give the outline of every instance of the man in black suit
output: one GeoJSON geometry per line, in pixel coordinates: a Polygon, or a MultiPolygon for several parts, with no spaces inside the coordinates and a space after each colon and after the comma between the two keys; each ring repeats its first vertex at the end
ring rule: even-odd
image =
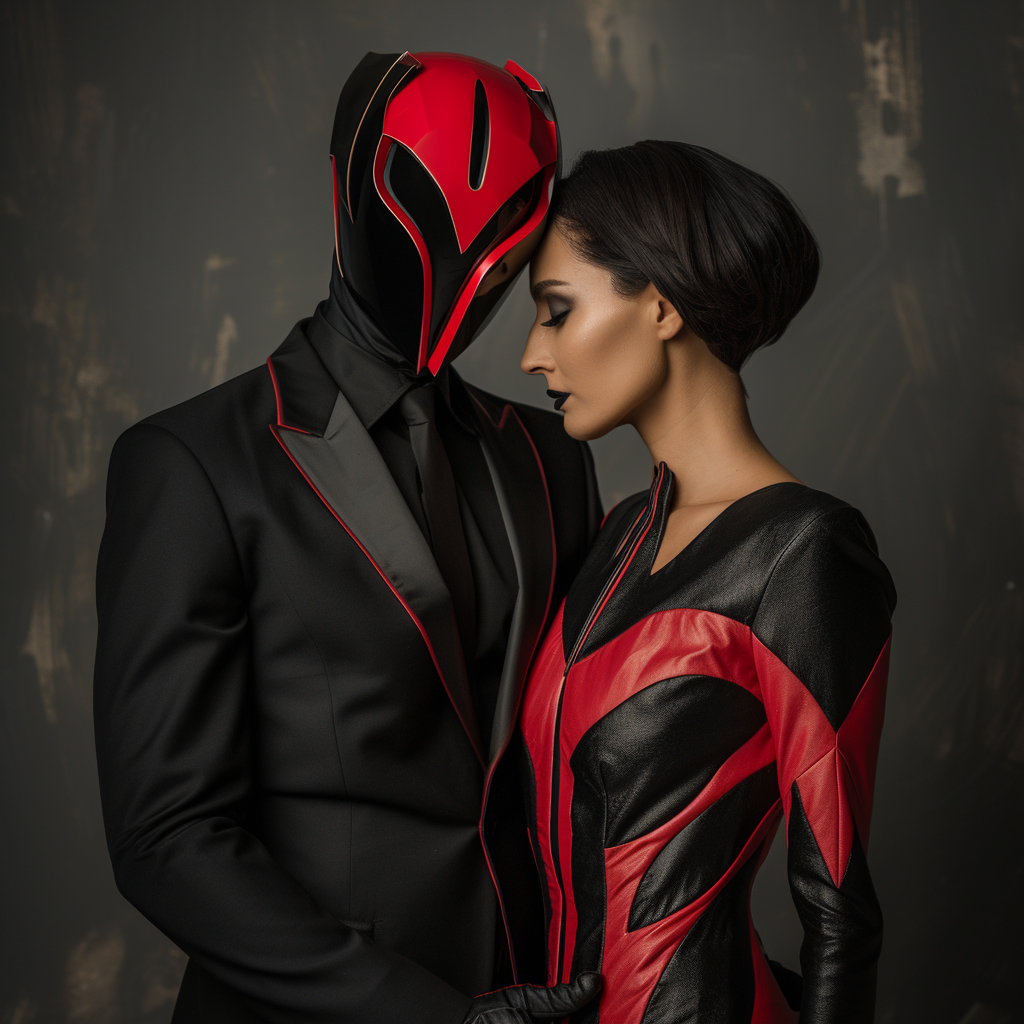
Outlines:
{"type": "Polygon", "coordinates": [[[594,976],[550,989],[514,987],[474,1000],[481,991],[542,978],[542,906],[508,749],[526,669],[540,634],[589,547],[601,512],[587,447],[567,438],[556,415],[500,400],[463,382],[448,364],[483,327],[540,238],[558,168],[558,141],[553,112],[541,85],[511,62],[504,69],[452,54],[366,56],[342,92],[333,139],[337,248],[329,298],[295,328],[264,366],[136,425],[119,438],[111,458],[105,530],[97,574],[99,637],[95,681],[97,749],[108,843],[120,891],[190,956],[173,1019],[180,1024],[521,1022],[562,1017],[595,993],[594,976]]]}

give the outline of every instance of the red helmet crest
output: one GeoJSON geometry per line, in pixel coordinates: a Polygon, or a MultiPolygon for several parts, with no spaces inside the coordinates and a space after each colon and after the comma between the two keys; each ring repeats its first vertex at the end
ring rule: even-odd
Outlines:
{"type": "Polygon", "coordinates": [[[511,61],[504,71],[486,62],[454,54],[367,55],[346,84],[339,103],[331,149],[335,178],[336,237],[339,265],[348,285],[420,372],[426,365],[434,373],[461,352],[489,320],[527,259],[547,213],[559,162],[558,129],[549,99],[539,83],[511,61]]]}

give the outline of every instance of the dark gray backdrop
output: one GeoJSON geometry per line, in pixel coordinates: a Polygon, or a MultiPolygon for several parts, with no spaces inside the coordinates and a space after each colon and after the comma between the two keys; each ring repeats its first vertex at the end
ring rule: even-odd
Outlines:
{"type": "MultiPolygon", "coordinates": [[[[326,292],[332,243],[328,140],[339,87],[364,51],[449,49],[522,64],[547,82],[558,104],[567,154],[652,137],[683,139],[718,149],[782,182],[807,214],[826,255],[819,291],[777,348],[758,354],[745,374],[756,424],[772,451],[806,482],[844,497],[867,513],[900,590],[891,684],[870,856],[886,916],[878,1021],[905,1024],[999,1024],[1024,1019],[1021,822],[1024,805],[1024,565],[1024,384],[1021,183],[1024,179],[1024,6],[1011,0],[527,0],[504,4],[442,0],[192,2],[24,0],[2,4],[5,127],[0,172],[3,489],[0,697],[0,1022],[166,1022],[184,958],[115,893],[102,841],[90,721],[94,556],[102,527],[105,466],[113,438],[133,421],[259,363],[326,292]]],[[[542,381],[523,378],[516,365],[532,312],[521,284],[494,325],[458,364],[469,379],[506,395],[542,402],[542,381]]],[[[756,920],[772,953],[795,967],[799,939],[776,848],[755,893],[756,920]]],[[[650,469],[638,440],[621,431],[595,445],[606,503],[647,485],[650,469]]]]}

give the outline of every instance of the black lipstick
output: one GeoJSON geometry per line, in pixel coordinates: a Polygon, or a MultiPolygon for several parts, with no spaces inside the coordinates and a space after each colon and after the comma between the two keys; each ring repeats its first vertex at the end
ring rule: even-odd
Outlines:
{"type": "Polygon", "coordinates": [[[560,411],[567,398],[570,397],[570,393],[556,390],[548,389],[546,393],[551,398],[555,400],[554,407],[556,411],[560,411]]]}

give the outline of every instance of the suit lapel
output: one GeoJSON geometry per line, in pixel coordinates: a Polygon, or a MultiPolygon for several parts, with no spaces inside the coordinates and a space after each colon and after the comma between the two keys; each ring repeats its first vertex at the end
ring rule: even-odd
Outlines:
{"type": "MultiPolygon", "coordinates": [[[[407,611],[424,640],[451,701],[481,762],[485,761],[450,596],[429,547],[366,429],[336,385],[333,406],[322,433],[285,422],[289,390],[278,372],[280,350],[268,361],[278,401],[278,423],[270,425],[272,432],[306,480],[367,557],[407,611]]],[[[328,376],[311,348],[308,353],[322,373],[328,376]]]]}
{"type": "Polygon", "coordinates": [[[546,478],[534,442],[511,405],[497,406],[489,395],[478,396],[475,389],[467,388],[474,400],[482,446],[491,474],[515,563],[519,586],[499,689],[488,761],[493,763],[504,750],[512,733],[527,669],[550,609],[556,560],[554,529],[546,478]]]}

